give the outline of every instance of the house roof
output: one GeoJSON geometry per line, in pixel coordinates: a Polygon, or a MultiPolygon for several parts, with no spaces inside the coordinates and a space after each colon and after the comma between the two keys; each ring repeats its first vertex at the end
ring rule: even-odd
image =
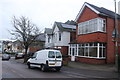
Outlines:
{"type": "Polygon", "coordinates": [[[73,31],[73,33],[76,29],[76,25],[71,25],[66,23],[56,22],[55,22],[53,26],[53,32],[56,26],[58,27],[60,31],[69,31],[69,32],[73,31]]]}
{"type": "Polygon", "coordinates": [[[45,33],[41,33],[36,39],[36,40],[41,41],[43,41],[44,43],[45,39],[45,33]]]}
{"type": "Polygon", "coordinates": [[[52,34],[52,29],[48,28],[45,28],[45,32],[43,33],[52,34]]]}
{"type": "Polygon", "coordinates": [[[74,21],[72,20],[70,20],[72,21],[69,20],[65,22],[65,24],[74,25],[78,24],[74,21]]]}
{"type": "MultiPolygon", "coordinates": [[[[92,4],[85,2],[82,7],[77,16],[75,20],[77,22],[78,19],[82,13],[82,12],[86,6],[96,13],[103,16],[109,17],[114,19],[115,17],[115,12],[109,10],[102,7],[98,7],[92,4]]],[[[117,18],[120,19],[120,15],[118,14],[117,13],[117,18]]]]}

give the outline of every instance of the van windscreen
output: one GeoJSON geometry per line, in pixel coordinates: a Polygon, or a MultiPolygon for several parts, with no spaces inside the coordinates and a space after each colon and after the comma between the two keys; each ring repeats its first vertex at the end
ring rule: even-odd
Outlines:
{"type": "Polygon", "coordinates": [[[54,51],[49,51],[48,57],[51,58],[55,58],[55,54],[54,51]]]}
{"type": "Polygon", "coordinates": [[[56,52],[56,58],[61,58],[62,57],[60,52],[56,52]]]}

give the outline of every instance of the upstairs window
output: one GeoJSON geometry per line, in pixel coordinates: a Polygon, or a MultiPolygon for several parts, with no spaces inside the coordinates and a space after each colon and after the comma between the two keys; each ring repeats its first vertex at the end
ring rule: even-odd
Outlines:
{"type": "Polygon", "coordinates": [[[100,18],[97,18],[84,22],[78,24],[78,35],[91,33],[94,32],[99,32],[97,31],[102,32],[106,32],[106,23],[105,19],[100,18]]]}
{"type": "Polygon", "coordinates": [[[50,36],[48,36],[48,43],[50,43],[50,36]]]}
{"type": "Polygon", "coordinates": [[[61,33],[59,31],[59,41],[61,41],[61,33]]]}

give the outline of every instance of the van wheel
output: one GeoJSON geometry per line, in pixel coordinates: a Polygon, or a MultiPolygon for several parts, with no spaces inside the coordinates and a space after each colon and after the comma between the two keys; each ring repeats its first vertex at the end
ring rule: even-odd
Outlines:
{"type": "Polygon", "coordinates": [[[60,71],[61,68],[56,68],[56,71],[60,71]]]}
{"type": "Polygon", "coordinates": [[[31,67],[30,63],[27,63],[28,67],[28,69],[31,69],[31,67]]]}
{"type": "Polygon", "coordinates": [[[41,71],[45,72],[46,70],[47,72],[47,69],[45,65],[42,65],[41,67],[41,71]]]}

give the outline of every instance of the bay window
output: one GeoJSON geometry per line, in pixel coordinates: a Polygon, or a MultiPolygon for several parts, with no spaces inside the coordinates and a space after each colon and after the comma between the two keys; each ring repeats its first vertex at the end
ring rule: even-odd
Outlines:
{"type": "Polygon", "coordinates": [[[78,35],[83,34],[85,34],[99,31],[102,32],[106,32],[106,24],[105,19],[100,18],[96,18],[94,19],[80,23],[78,25],[78,35]]]}
{"type": "Polygon", "coordinates": [[[85,57],[98,58],[105,58],[106,52],[105,43],[82,43],[80,44],[70,44],[69,49],[69,55],[72,56],[76,56],[85,57]],[[75,45],[76,45],[76,46],[75,47],[75,45]],[[78,46],[77,47],[77,45],[78,45],[78,46]]]}

